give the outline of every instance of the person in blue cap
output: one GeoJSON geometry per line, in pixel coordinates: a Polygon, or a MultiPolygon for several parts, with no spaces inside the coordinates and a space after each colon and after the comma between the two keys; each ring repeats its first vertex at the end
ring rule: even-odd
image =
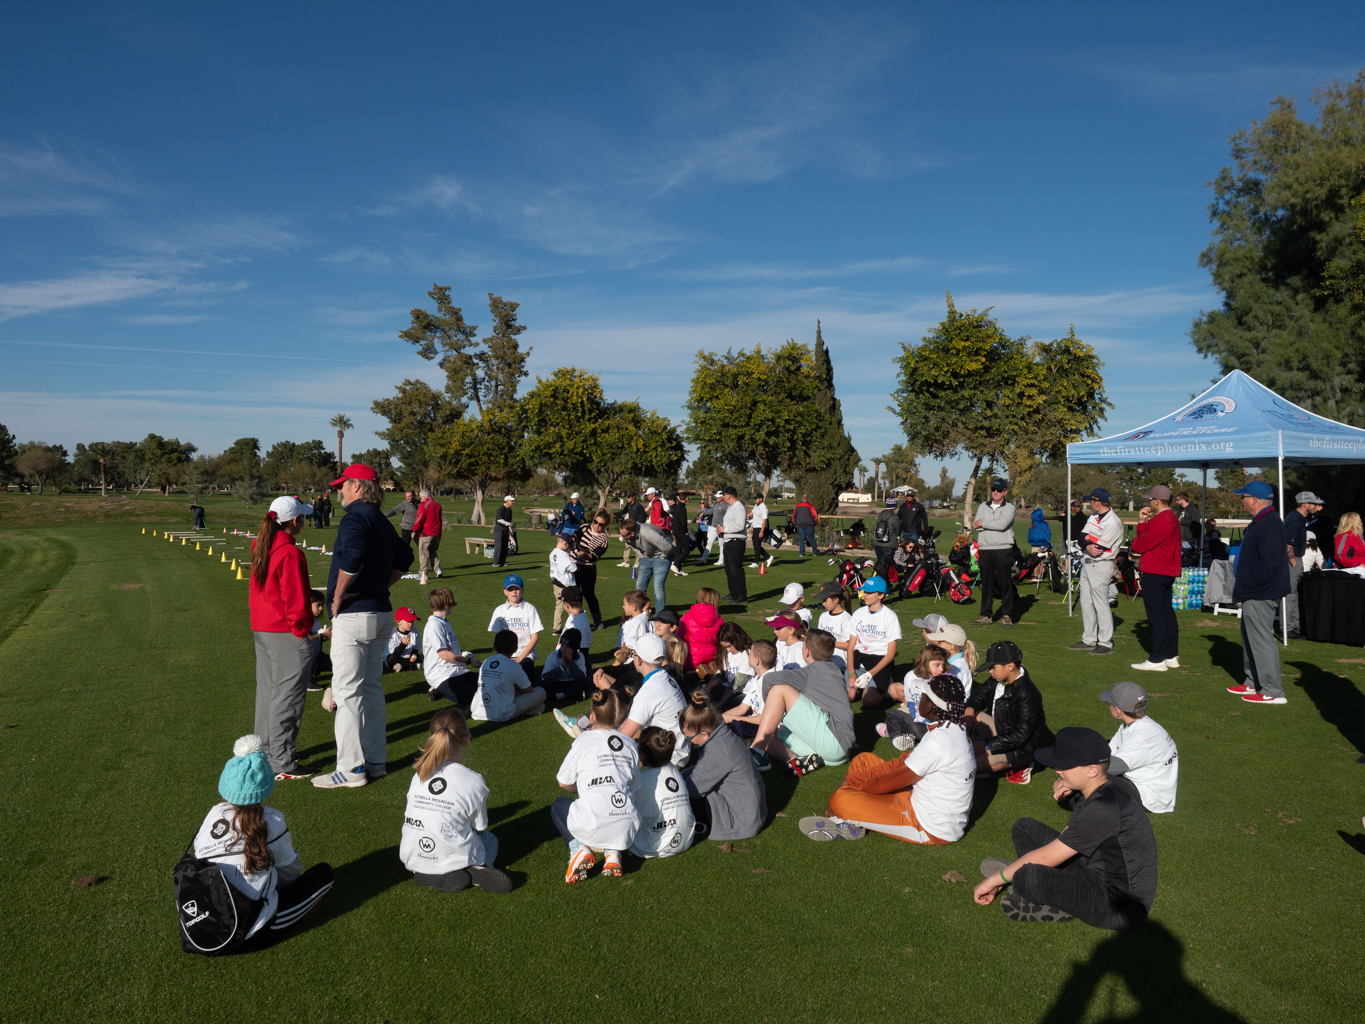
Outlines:
{"type": "Polygon", "coordinates": [[[504,578],[503,590],[506,601],[494,609],[487,631],[495,634],[503,630],[509,630],[516,635],[518,644],[511,656],[528,674],[533,680],[539,674],[534,672],[537,639],[543,630],[543,624],[535,606],[524,600],[524,581],[520,575],[510,574],[504,578]]]}
{"type": "Polygon", "coordinates": [[[1234,565],[1235,579],[1233,601],[1241,604],[1241,635],[1243,647],[1244,681],[1226,689],[1247,702],[1257,704],[1287,704],[1281,678],[1279,646],[1274,631],[1274,620],[1282,599],[1291,592],[1285,526],[1273,506],[1274,491],[1265,481],[1253,481],[1233,492],[1241,498],[1243,507],[1251,517],[1251,523],[1245,530],[1240,550],[1234,565]]]}
{"type": "Polygon", "coordinates": [[[314,910],[333,885],[333,869],[324,862],[303,870],[300,856],[292,845],[291,835],[281,811],[263,804],[274,789],[276,775],[267,758],[262,737],[249,734],[238,739],[221,774],[218,787],[222,800],[208,812],[193,841],[194,854],[218,867],[228,882],[251,899],[265,901],[245,940],[251,945],[263,944],[293,926],[314,910]]]}
{"type": "Polygon", "coordinates": [[[1082,553],[1082,564],[1079,588],[1079,600],[1083,623],[1083,637],[1079,642],[1069,646],[1068,650],[1085,651],[1098,655],[1113,654],[1113,617],[1109,602],[1109,592],[1114,577],[1115,559],[1123,539],[1124,529],[1122,523],[1111,507],[1111,497],[1107,489],[1097,488],[1084,497],[1090,501],[1092,511],[1078,540],[1082,553]]]}

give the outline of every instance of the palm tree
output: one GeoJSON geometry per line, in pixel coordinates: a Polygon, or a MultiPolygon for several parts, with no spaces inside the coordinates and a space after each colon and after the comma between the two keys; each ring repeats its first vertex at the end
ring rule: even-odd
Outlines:
{"type": "Polygon", "coordinates": [[[329,421],[329,425],[337,429],[338,451],[337,470],[338,474],[343,470],[345,465],[343,455],[343,439],[346,431],[353,428],[354,424],[345,414],[338,414],[329,421]]]}

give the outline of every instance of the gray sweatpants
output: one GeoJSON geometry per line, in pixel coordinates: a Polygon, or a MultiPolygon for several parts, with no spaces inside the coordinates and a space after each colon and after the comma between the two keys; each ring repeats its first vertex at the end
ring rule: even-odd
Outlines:
{"type": "Polygon", "coordinates": [[[1285,697],[1281,679],[1280,651],[1274,628],[1274,621],[1280,602],[1271,600],[1242,601],[1241,608],[1241,637],[1243,646],[1245,685],[1262,692],[1269,698],[1285,697]]]}
{"type": "Polygon", "coordinates": [[[1113,645],[1113,617],[1109,603],[1115,565],[1113,560],[1100,560],[1087,557],[1083,562],[1080,575],[1079,596],[1083,625],[1083,642],[1093,645],[1098,644],[1108,646],[1113,645]]]}
{"type": "Polygon", "coordinates": [[[1296,558],[1295,564],[1289,566],[1290,592],[1286,600],[1286,619],[1287,627],[1290,632],[1300,632],[1300,614],[1298,592],[1300,581],[1303,574],[1303,560],[1301,556],[1296,558]]]}
{"type": "Polygon", "coordinates": [[[263,738],[270,767],[277,773],[297,766],[297,741],[314,654],[313,645],[309,638],[299,638],[290,633],[253,631],[256,659],[255,733],[263,738]]]}
{"type": "Polygon", "coordinates": [[[351,612],[338,615],[334,618],[331,655],[333,666],[332,696],[336,704],[335,725],[338,770],[353,772],[361,766],[383,772],[387,759],[385,699],[382,682],[382,669],[388,640],[394,629],[393,612],[351,612]]]}

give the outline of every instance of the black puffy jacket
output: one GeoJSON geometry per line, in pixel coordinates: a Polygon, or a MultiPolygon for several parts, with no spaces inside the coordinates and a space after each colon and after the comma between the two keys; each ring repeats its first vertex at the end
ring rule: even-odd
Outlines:
{"type": "Polygon", "coordinates": [[[995,723],[996,735],[991,744],[991,752],[1009,756],[1011,764],[1027,761],[1036,748],[1044,745],[1048,735],[1041,693],[1032,682],[1026,670],[1022,668],[1020,678],[1004,687],[1004,694],[990,708],[997,682],[988,675],[982,683],[975,684],[967,701],[969,708],[992,715],[995,723]]]}

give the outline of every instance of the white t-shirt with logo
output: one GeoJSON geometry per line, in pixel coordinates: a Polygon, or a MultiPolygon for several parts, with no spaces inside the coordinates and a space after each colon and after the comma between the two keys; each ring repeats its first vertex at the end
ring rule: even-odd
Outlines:
{"type": "Polygon", "coordinates": [[[587,612],[581,611],[567,620],[561,635],[569,629],[578,629],[581,635],[580,651],[587,651],[591,650],[592,633],[587,612]]]}
{"type": "Polygon", "coordinates": [[[515,688],[526,690],[530,688],[530,681],[521,665],[508,655],[496,654],[483,663],[479,671],[479,683],[471,705],[471,717],[476,720],[497,722],[510,720],[515,714],[515,688]]]}
{"type": "Polygon", "coordinates": [[[906,768],[922,777],[911,790],[911,804],[922,829],[937,838],[954,843],[964,835],[972,804],[977,762],[963,726],[940,725],[928,730],[925,736],[906,757],[906,768]]]}
{"type": "Polygon", "coordinates": [[[842,644],[847,640],[853,615],[845,610],[836,614],[824,610],[818,621],[818,628],[827,631],[833,635],[837,644],[842,644]]]}
{"type": "Polygon", "coordinates": [[[799,640],[791,644],[785,644],[780,641],[776,641],[777,653],[777,661],[776,668],[780,670],[805,668],[807,664],[803,655],[804,641],[799,640]]]}
{"type": "Polygon", "coordinates": [[[863,606],[853,613],[849,625],[849,634],[856,637],[855,651],[865,654],[880,657],[886,654],[890,641],[899,641],[902,637],[901,628],[897,614],[884,605],[874,613],[868,606],[863,606]]]}
{"type": "Polygon", "coordinates": [[[555,548],[550,555],[550,575],[552,580],[564,587],[570,587],[576,584],[575,574],[578,567],[576,562],[566,551],[555,548]]]}
{"type": "Polygon", "coordinates": [[[749,706],[751,714],[761,715],[765,706],[765,702],[763,694],[763,679],[776,669],[771,669],[749,679],[742,692],[742,703],[749,706]]]}
{"type": "Polygon", "coordinates": [[[904,676],[903,682],[905,710],[910,714],[915,722],[924,723],[928,721],[920,714],[919,706],[922,695],[929,690],[929,680],[918,676],[913,669],[904,676]]]}
{"type": "Polygon", "coordinates": [[[414,773],[409,786],[399,852],[401,861],[409,871],[425,874],[442,874],[485,863],[485,850],[480,833],[488,829],[487,799],[488,787],[480,774],[455,761],[446,761],[424,782],[414,773]]]}
{"type": "Polygon", "coordinates": [[[633,650],[633,644],[640,636],[652,633],[653,628],[647,613],[643,611],[624,622],[619,630],[617,647],[626,646],[633,650]]]}
{"type": "Polygon", "coordinates": [[[685,702],[679,687],[666,670],[649,670],[644,681],[632,702],[626,719],[637,723],[641,729],[656,726],[675,735],[676,739],[672,760],[675,765],[685,764],[690,751],[690,745],[680,732],[679,713],[685,708],[685,702]]]}
{"type": "Polygon", "coordinates": [[[1136,786],[1144,806],[1150,813],[1168,813],[1175,809],[1178,774],[1177,746],[1164,728],[1150,718],[1143,717],[1130,724],[1122,725],[1110,741],[1111,755],[1123,760],[1129,769],[1124,776],[1136,786]]]}
{"type": "Polygon", "coordinates": [[[576,739],[558,771],[557,780],[562,785],[577,785],[578,797],[571,805],[567,818],[570,832],[578,842],[597,849],[621,851],[629,849],[641,824],[634,797],[639,770],[638,749],[635,741],[614,730],[594,728],[583,732],[576,739]]]}
{"type": "Polygon", "coordinates": [[[444,661],[437,652],[445,648],[458,657],[462,652],[453,629],[445,618],[433,614],[425,624],[422,637],[423,667],[425,677],[430,688],[434,689],[445,681],[471,671],[465,663],[444,661]]]}
{"type": "MultiPolygon", "coordinates": [[[[543,624],[535,606],[523,600],[518,606],[505,602],[494,610],[488,630],[492,634],[504,630],[510,630],[516,634],[518,639],[518,652],[525,645],[532,634],[538,634],[543,631],[543,624]]],[[[526,657],[534,663],[536,652],[532,650],[526,657]]]]}
{"type": "Polygon", "coordinates": [[[754,670],[750,664],[748,652],[730,652],[725,652],[723,670],[727,680],[732,686],[741,679],[749,678],[754,675],[754,670]]]}
{"type": "Polygon", "coordinates": [[[253,935],[273,918],[278,906],[278,883],[277,868],[285,868],[297,862],[299,858],[293,847],[283,814],[273,807],[265,806],[263,810],[269,849],[274,858],[274,865],[265,871],[253,874],[245,874],[245,852],[242,838],[232,829],[235,813],[232,803],[220,802],[209,811],[194,838],[194,856],[207,859],[219,868],[227,881],[244,894],[255,899],[265,899],[265,904],[247,936],[253,935]]]}
{"type": "Polygon", "coordinates": [[[640,820],[639,829],[629,849],[641,858],[669,857],[685,851],[693,844],[695,822],[684,780],[676,766],[669,764],[662,767],[641,769],[636,784],[635,798],[640,820]]]}

